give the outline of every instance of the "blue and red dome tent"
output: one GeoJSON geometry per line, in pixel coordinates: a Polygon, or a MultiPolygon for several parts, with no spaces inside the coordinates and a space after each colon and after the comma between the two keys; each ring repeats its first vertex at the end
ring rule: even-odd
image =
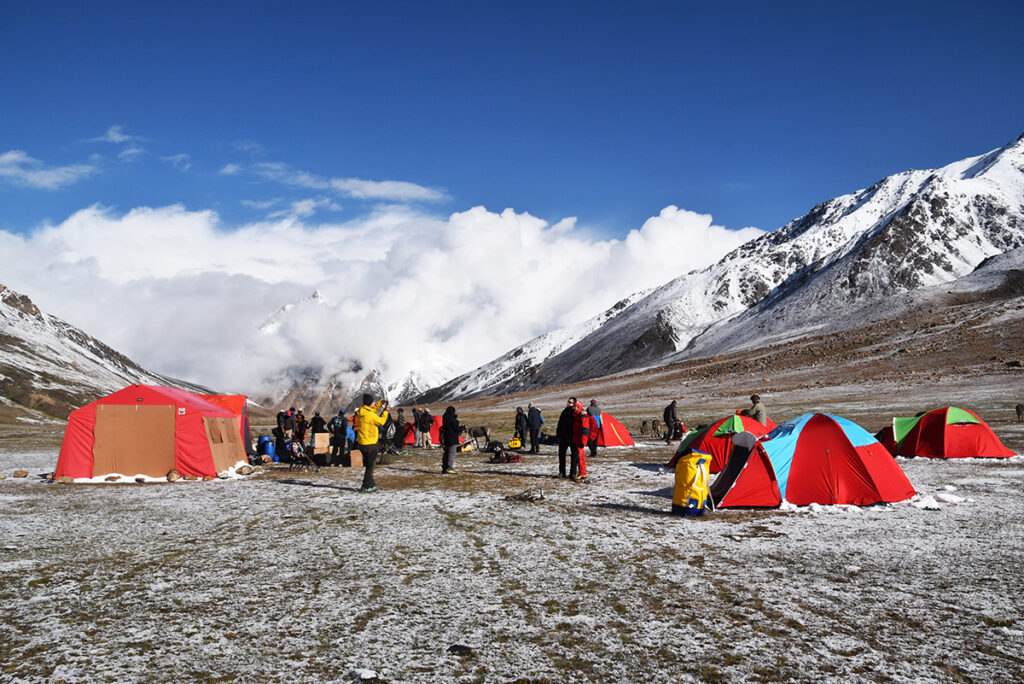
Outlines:
{"type": "Polygon", "coordinates": [[[885,448],[868,432],[852,421],[828,414],[816,413],[804,415],[783,424],[758,441],[747,433],[734,438],[734,451],[710,489],[716,507],[777,507],[784,501],[801,506],[814,503],[826,505],[844,504],[865,505],[906,500],[916,494],[913,486],[885,448]]]}

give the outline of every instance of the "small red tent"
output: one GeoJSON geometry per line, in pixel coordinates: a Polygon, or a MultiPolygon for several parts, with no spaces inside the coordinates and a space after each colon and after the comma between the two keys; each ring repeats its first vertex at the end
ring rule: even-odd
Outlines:
{"type": "Polygon", "coordinates": [[[630,434],[623,424],[607,412],[602,412],[597,444],[602,447],[618,447],[633,446],[635,443],[630,434]]]}
{"type": "Polygon", "coordinates": [[[69,418],[54,477],[89,478],[110,474],[165,477],[172,468],[185,475],[213,477],[246,458],[240,435],[240,429],[234,414],[189,392],[175,388],[144,385],[133,385],[73,411],[69,418]]]}
{"type": "Polygon", "coordinates": [[[778,425],[770,418],[766,418],[768,422],[766,426],[751,417],[733,414],[685,438],[666,467],[673,468],[680,457],[692,451],[699,451],[712,457],[709,467],[709,473],[718,473],[723,469],[732,449],[734,434],[746,432],[758,437],[764,436],[778,425]]]}
{"type": "Polygon", "coordinates": [[[1015,455],[1013,451],[1004,446],[988,425],[973,411],[956,407],[942,407],[911,418],[893,418],[892,439],[887,446],[893,455],[939,458],[1007,458],[1015,455]]]}

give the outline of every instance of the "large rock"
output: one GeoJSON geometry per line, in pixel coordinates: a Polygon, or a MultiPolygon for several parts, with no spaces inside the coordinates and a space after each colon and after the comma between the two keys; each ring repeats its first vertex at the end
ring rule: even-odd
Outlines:
{"type": "Polygon", "coordinates": [[[244,476],[252,474],[254,471],[253,467],[247,465],[243,465],[236,470],[237,474],[244,476]]]}
{"type": "Polygon", "coordinates": [[[167,474],[167,478],[168,482],[174,482],[182,479],[181,474],[175,469],[171,469],[167,474]]]}
{"type": "Polygon", "coordinates": [[[16,470],[13,474],[14,479],[15,478],[26,478],[29,474],[27,471],[23,470],[16,470]]]}
{"type": "Polygon", "coordinates": [[[71,476],[60,476],[56,478],[55,479],[56,482],[61,483],[71,483],[73,482],[73,478],[69,477],[71,476]]]}

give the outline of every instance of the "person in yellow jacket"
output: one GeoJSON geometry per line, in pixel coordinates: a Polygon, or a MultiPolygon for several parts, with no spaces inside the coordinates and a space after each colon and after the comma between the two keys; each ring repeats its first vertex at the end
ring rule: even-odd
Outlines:
{"type": "Polygon", "coordinates": [[[355,411],[357,447],[363,456],[364,468],[364,475],[361,492],[372,492],[377,490],[373,474],[378,453],[379,427],[385,424],[388,416],[388,400],[380,400],[374,404],[372,395],[367,393],[362,396],[363,404],[355,411]]]}

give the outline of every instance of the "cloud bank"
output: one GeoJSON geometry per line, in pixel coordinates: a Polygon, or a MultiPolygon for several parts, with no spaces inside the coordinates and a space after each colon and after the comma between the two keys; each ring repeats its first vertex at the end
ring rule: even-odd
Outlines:
{"type": "Polygon", "coordinates": [[[383,206],[356,221],[311,225],[303,222],[310,205],[295,206],[283,217],[232,228],[223,225],[214,211],[190,211],[178,205],[155,208],[143,207],[121,214],[95,205],[25,236],[0,231],[0,256],[5,264],[4,284],[28,294],[45,310],[69,320],[153,370],[207,385],[221,391],[273,392],[273,377],[284,368],[323,367],[329,372],[379,367],[391,381],[417,371],[434,383],[473,368],[542,333],[593,316],[628,294],[661,284],[685,272],[708,265],[738,245],[763,233],[755,228],[732,231],[713,224],[710,216],[668,207],[620,240],[597,240],[571,218],[552,225],[529,214],[506,210],[498,214],[479,206],[444,218],[401,206],[383,206]],[[318,290],[323,298],[309,299],[318,290]]]}

